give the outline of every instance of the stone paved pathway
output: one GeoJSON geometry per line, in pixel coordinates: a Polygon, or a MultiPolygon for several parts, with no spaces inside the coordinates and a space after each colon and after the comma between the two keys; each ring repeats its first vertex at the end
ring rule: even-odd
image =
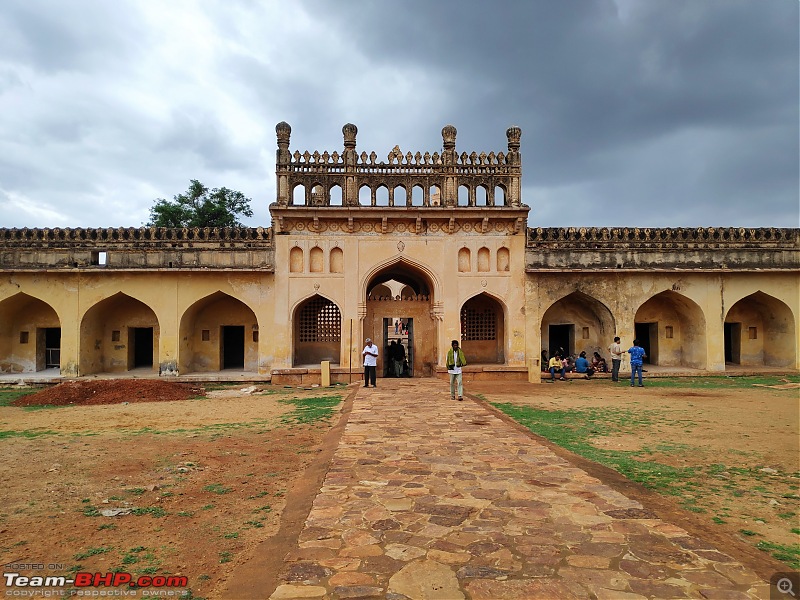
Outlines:
{"type": "Polygon", "coordinates": [[[272,599],[302,598],[473,599],[554,599],[586,598],[609,599],[660,598],[769,598],[768,583],[727,555],[674,524],[661,521],[643,507],[563,459],[471,400],[451,401],[446,383],[434,380],[383,380],[377,389],[359,389],[350,418],[327,475],[300,536],[299,547],[286,557],[285,569],[272,599]]]}

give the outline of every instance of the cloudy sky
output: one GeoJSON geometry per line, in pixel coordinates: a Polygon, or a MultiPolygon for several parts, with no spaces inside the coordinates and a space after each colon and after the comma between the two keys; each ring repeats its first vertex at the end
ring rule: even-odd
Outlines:
{"type": "Polygon", "coordinates": [[[505,129],[512,124],[522,127],[523,199],[531,208],[531,226],[799,226],[798,4],[797,0],[539,0],[491,3],[476,0],[359,2],[218,0],[4,0],[0,6],[0,227],[139,226],[147,221],[154,198],[170,198],[186,189],[191,179],[239,190],[252,199],[254,215],[247,225],[269,225],[268,204],[274,200],[275,123],[285,120],[293,127],[291,150],[342,150],[341,125],[350,121],[359,127],[358,148],[384,157],[396,143],[404,151],[440,151],[442,125],[458,127],[457,151],[506,151],[505,129]]]}

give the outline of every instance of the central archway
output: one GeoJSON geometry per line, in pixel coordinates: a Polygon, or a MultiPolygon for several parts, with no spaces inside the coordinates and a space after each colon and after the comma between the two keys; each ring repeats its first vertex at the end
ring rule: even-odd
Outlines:
{"type": "Polygon", "coordinates": [[[433,315],[434,298],[436,283],[430,271],[421,266],[400,259],[377,267],[365,278],[364,291],[366,302],[366,312],[363,323],[363,339],[370,338],[380,348],[377,369],[378,376],[428,377],[433,375],[436,363],[438,334],[437,321],[433,315]],[[393,357],[398,363],[392,362],[393,357]]]}

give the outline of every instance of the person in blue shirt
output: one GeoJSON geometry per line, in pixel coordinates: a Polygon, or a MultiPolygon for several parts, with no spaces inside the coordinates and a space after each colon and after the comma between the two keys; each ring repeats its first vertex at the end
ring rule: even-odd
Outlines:
{"type": "Polygon", "coordinates": [[[575,362],[575,369],[577,373],[583,374],[586,379],[589,379],[592,375],[594,371],[586,357],[586,352],[582,351],[579,356],[579,357],[575,362]]]}
{"type": "Polygon", "coordinates": [[[638,340],[634,340],[633,345],[627,352],[630,354],[631,374],[631,387],[634,387],[636,374],[638,373],[638,386],[643,387],[642,375],[643,365],[643,359],[646,355],[644,349],[640,346],[638,340]]]}

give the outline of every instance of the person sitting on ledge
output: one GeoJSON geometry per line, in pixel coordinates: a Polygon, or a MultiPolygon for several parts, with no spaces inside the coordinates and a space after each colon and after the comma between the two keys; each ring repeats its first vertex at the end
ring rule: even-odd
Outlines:
{"type": "Polygon", "coordinates": [[[575,369],[577,373],[583,374],[586,379],[590,379],[594,371],[586,357],[586,352],[582,351],[579,356],[575,363],[575,369]]]}
{"type": "Polygon", "coordinates": [[[565,376],[566,372],[560,356],[557,352],[549,361],[549,369],[551,376],[550,382],[552,383],[555,382],[555,374],[557,370],[560,374],[560,380],[565,380],[565,376]]]}

